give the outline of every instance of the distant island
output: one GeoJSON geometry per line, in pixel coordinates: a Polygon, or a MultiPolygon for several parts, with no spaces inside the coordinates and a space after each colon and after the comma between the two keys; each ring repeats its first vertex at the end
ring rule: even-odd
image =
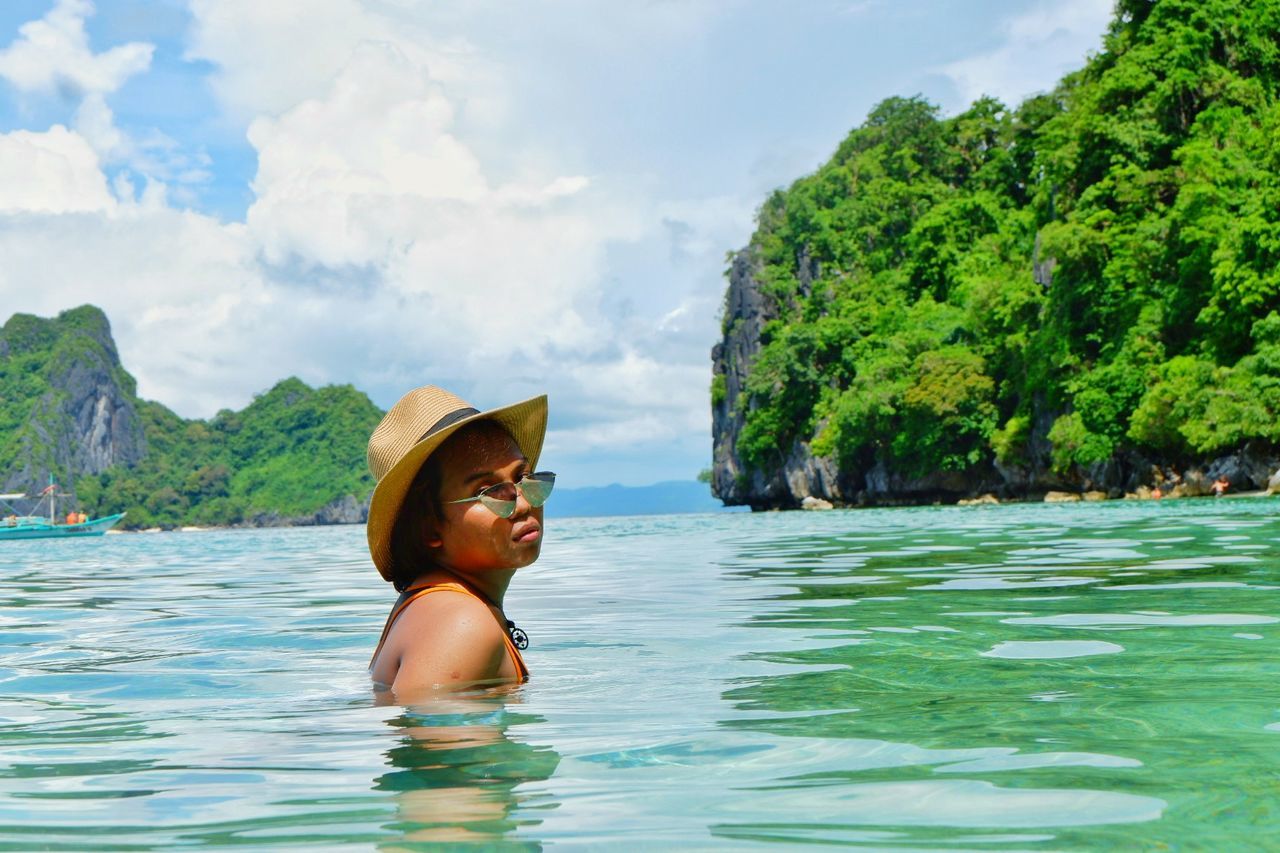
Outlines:
{"type": "MultiPolygon", "coordinates": [[[[181,418],[161,404],[137,398],[135,381],[122,366],[105,313],[87,304],[49,319],[15,313],[0,329],[0,492],[38,492],[53,475],[84,511],[95,517],[125,511],[127,529],[191,526],[260,526],[363,523],[374,484],[365,462],[366,440],[384,413],[350,384],[313,389],[295,377],[284,379],[239,411],[224,410],[207,420],[181,418]]],[[[723,508],[706,483],[689,481],[643,487],[559,488],[551,513],[562,516],[714,511],[723,508]]]]}
{"type": "Polygon", "coordinates": [[[721,339],[712,352],[713,491],[728,503],[763,508],[798,507],[808,498],[849,506],[954,501],[988,492],[993,498],[1036,499],[1052,491],[1118,496],[1160,486],[1200,495],[1221,475],[1236,489],[1262,489],[1280,465],[1280,56],[1280,0],[1120,0],[1100,50],[1050,91],[1012,107],[985,97],[950,119],[920,97],[886,99],[839,145],[828,163],[763,201],[749,245],[731,256],[721,339]]]}
{"type": "Polygon", "coordinates": [[[651,515],[721,512],[729,511],[722,502],[713,496],[708,483],[696,481],[666,481],[647,486],[624,486],[616,484],[600,487],[585,487],[562,489],[558,486],[553,500],[548,502],[546,512],[549,517],[651,515]]]}

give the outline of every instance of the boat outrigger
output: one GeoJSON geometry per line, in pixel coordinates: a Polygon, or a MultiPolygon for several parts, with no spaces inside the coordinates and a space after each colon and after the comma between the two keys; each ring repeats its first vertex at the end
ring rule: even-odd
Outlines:
{"type": "Polygon", "coordinates": [[[0,518],[0,541],[41,538],[99,536],[114,526],[125,514],[121,513],[90,520],[82,513],[68,513],[64,519],[59,519],[57,512],[57,498],[69,496],[58,491],[57,485],[51,476],[49,485],[37,495],[28,495],[24,493],[0,494],[0,506],[8,513],[0,518]],[[36,501],[30,513],[19,513],[10,501],[36,501]],[[41,506],[48,501],[48,516],[41,513],[41,506]]]}

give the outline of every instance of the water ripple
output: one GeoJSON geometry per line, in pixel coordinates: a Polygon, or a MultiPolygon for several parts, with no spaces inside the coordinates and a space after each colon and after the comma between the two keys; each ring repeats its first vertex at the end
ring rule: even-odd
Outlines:
{"type": "Polygon", "coordinates": [[[1274,752],[1280,724],[1280,620],[1269,597],[1280,584],[1280,523],[1270,501],[1174,501],[618,519],[552,519],[542,561],[517,575],[507,608],[531,636],[532,682],[511,691],[460,696],[412,709],[378,705],[363,670],[392,597],[368,564],[361,527],[119,536],[92,543],[5,544],[0,585],[9,605],[0,617],[0,847],[86,849],[108,838],[120,848],[425,846],[451,844],[522,848],[648,844],[673,848],[822,843],[890,848],[1041,849],[1245,849],[1280,829],[1274,810],[1274,752]]]}

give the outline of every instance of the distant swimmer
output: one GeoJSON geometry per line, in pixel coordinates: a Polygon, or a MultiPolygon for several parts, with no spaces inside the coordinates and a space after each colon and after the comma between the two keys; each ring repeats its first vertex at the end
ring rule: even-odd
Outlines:
{"type": "Polygon", "coordinates": [[[1230,485],[1229,480],[1224,476],[1219,476],[1212,485],[1212,487],[1215,497],[1222,497],[1226,492],[1230,485]]]}

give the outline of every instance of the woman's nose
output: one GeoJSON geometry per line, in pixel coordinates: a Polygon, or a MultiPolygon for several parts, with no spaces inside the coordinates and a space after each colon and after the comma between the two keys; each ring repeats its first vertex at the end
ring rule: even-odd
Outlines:
{"type": "Polygon", "coordinates": [[[528,501],[524,494],[523,489],[516,485],[517,496],[515,506],[512,516],[513,518],[520,517],[528,513],[532,510],[532,506],[528,501]]]}

